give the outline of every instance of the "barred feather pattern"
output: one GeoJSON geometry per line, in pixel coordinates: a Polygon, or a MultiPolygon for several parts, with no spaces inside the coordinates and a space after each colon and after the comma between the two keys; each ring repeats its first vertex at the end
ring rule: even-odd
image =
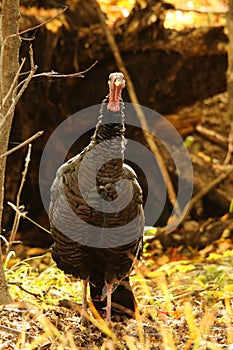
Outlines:
{"type": "Polygon", "coordinates": [[[112,296],[112,302],[117,304],[120,299],[120,304],[128,304],[119,295],[125,295],[128,300],[129,308],[134,310],[134,299],[129,283],[128,276],[135,262],[140,256],[142,245],[142,236],[144,225],[144,217],[142,205],[142,192],[137,180],[135,172],[128,166],[124,164],[124,151],[126,143],[124,135],[125,128],[124,123],[124,106],[122,101],[119,113],[107,110],[105,100],[102,105],[96,129],[89,145],[78,155],[74,157],[59,168],[51,190],[51,200],[49,212],[51,231],[54,242],[52,249],[52,256],[59,268],[70,274],[83,280],[89,280],[91,296],[97,308],[104,299],[103,290],[105,282],[110,283],[116,283],[117,287],[112,296]],[[100,210],[96,209],[100,196],[107,204],[119,199],[112,212],[105,212],[104,204],[100,210]],[[91,187],[90,182],[91,173],[95,168],[97,169],[95,186],[91,187]],[[123,180],[127,180],[130,184],[129,191],[125,189],[125,184],[123,180]],[[105,158],[106,144],[110,153],[105,158]],[[80,188],[80,179],[82,179],[82,192],[80,188]],[[122,203],[126,203],[125,207],[121,208],[122,203]],[[85,160],[85,166],[81,165],[85,160]],[[131,199],[128,203],[129,195],[131,199]]]}

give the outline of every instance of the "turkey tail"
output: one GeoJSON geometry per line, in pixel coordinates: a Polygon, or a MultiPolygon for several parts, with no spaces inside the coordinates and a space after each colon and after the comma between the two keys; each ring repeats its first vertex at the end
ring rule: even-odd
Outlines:
{"type": "MultiPolygon", "coordinates": [[[[131,287],[129,281],[129,277],[127,277],[120,281],[120,282],[112,294],[112,313],[114,313],[128,316],[129,317],[134,317],[135,310],[136,306],[136,301],[131,287]]],[[[100,285],[97,287],[90,283],[90,292],[92,301],[96,309],[100,311],[102,309],[106,307],[106,296],[104,300],[102,298],[102,292],[105,284],[100,285]]]]}

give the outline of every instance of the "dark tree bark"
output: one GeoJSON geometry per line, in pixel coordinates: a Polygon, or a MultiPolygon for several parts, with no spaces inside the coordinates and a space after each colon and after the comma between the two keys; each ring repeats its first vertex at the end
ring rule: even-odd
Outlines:
{"type": "MultiPolygon", "coordinates": [[[[7,150],[9,137],[14,113],[14,99],[16,95],[16,90],[17,82],[15,78],[18,70],[18,55],[20,42],[18,35],[19,7],[19,2],[16,0],[2,0],[2,8],[0,28],[1,51],[0,55],[0,153],[3,153],[7,150]]],[[[1,245],[0,248],[0,304],[10,303],[12,299],[9,292],[6,281],[2,261],[1,245]]],[[[0,158],[0,233],[1,231],[1,226],[3,206],[6,160],[5,156],[4,158],[0,158]]]]}

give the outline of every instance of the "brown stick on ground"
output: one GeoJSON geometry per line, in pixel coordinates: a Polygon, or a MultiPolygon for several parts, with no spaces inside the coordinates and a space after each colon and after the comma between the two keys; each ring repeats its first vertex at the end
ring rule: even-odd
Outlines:
{"type": "Polygon", "coordinates": [[[233,173],[233,166],[225,166],[227,167],[223,168],[223,172],[214,180],[208,184],[197,193],[191,200],[189,204],[185,215],[183,219],[183,220],[187,219],[189,215],[195,204],[199,201],[209,192],[217,185],[221,182],[231,174],[233,173]]]}
{"type": "Polygon", "coordinates": [[[100,20],[105,32],[108,43],[111,49],[119,69],[124,75],[127,82],[128,91],[131,101],[134,105],[137,115],[141,125],[144,137],[147,142],[150,149],[156,158],[159,163],[166,182],[168,193],[169,198],[172,205],[177,209],[176,216],[179,216],[180,209],[176,200],[176,194],[169,174],[167,170],[161,154],[154,140],[154,137],[148,131],[148,125],[142,109],[139,102],[132,80],[122,58],[114,37],[106,23],[105,17],[98,4],[96,0],[91,0],[98,13],[100,20]]]}
{"type": "MultiPolygon", "coordinates": [[[[233,152],[233,120],[231,120],[231,127],[228,139],[228,149],[226,157],[224,163],[224,165],[228,165],[230,163],[233,152]]],[[[230,117],[230,112],[229,115],[230,117]]]]}
{"type": "Polygon", "coordinates": [[[221,146],[226,148],[228,144],[228,142],[227,138],[226,138],[220,134],[213,130],[208,129],[204,127],[201,125],[197,125],[196,127],[196,131],[205,137],[209,139],[209,140],[214,142],[220,145],[221,146]]]}

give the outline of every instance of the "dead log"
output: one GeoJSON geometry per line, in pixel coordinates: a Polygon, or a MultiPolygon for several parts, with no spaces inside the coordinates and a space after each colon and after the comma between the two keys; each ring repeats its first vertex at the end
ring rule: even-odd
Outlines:
{"type": "Polygon", "coordinates": [[[213,218],[210,217],[206,220],[201,221],[197,221],[193,220],[187,221],[182,225],[172,232],[166,233],[163,228],[158,228],[156,233],[154,237],[148,240],[152,246],[158,240],[164,249],[171,247],[181,247],[179,246],[191,247],[194,249],[203,249],[207,246],[213,242],[217,240],[222,236],[227,237],[233,239],[233,224],[232,217],[227,218],[229,219],[213,218]]]}
{"type": "MultiPolygon", "coordinates": [[[[135,85],[141,103],[162,113],[172,113],[178,106],[187,105],[225,90],[226,86],[226,80],[225,75],[227,67],[227,46],[228,40],[222,27],[211,28],[207,27],[177,31],[163,28],[164,5],[157,1],[149,1],[156,4],[134,10],[130,16],[114,26],[112,30],[121,53],[135,85]]],[[[101,99],[105,90],[105,79],[109,71],[115,70],[116,66],[108,46],[104,31],[98,20],[98,16],[85,0],[71,2],[72,6],[53,22],[38,31],[33,44],[35,55],[35,59],[40,71],[52,69],[68,73],[81,70],[97,59],[99,63],[92,73],[93,82],[98,79],[98,90],[90,87],[90,80],[80,81],[74,81],[66,87],[66,96],[69,96],[69,103],[78,109],[94,104],[101,99]],[[88,103],[86,101],[87,92],[89,92],[88,103]],[[76,91],[80,91],[78,101],[76,91]]],[[[29,19],[31,18],[33,26],[51,17],[55,13],[48,9],[48,17],[38,15],[32,16],[26,14],[22,19],[21,29],[30,28],[29,19]]],[[[25,55],[28,48],[27,41],[22,48],[22,55],[25,55]]],[[[34,31],[27,33],[27,37],[32,35],[34,31]]]]}

